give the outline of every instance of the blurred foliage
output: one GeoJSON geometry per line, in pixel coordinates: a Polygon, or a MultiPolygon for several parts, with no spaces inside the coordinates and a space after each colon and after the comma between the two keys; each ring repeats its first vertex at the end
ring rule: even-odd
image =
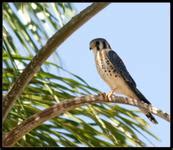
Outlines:
{"type": "MultiPolygon", "coordinates": [[[[86,105],[61,115],[46,122],[29,133],[23,136],[21,140],[17,142],[15,146],[21,147],[22,146],[100,146],[145,146],[145,142],[140,137],[150,142],[146,135],[158,139],[148,129],[148,124],[136,114],[138,113],[113,104],[94,104],[92,105],[86,105]]],[[[3,3],[3,83],[3,95],[6,94],[10,87],[22,71],[38,51],[54,33],[58,30],[77,13],[71,3],[3,3]]],[[[61,64],[60,57],[56,51],[52,56],[52,60],[45,62],[42,66],[40,70],[31,81],[18,100],[8,116],[8,117],[3,126],[3,131],[4,133],[9,131],[30,116],[59,102],[76,96],[91,94],[95,94],[100,91],[92,87],[80,77],[64,69],[61,64]],[[61,76],[60,72],[66,73],[70,77],[61,76]]]]}

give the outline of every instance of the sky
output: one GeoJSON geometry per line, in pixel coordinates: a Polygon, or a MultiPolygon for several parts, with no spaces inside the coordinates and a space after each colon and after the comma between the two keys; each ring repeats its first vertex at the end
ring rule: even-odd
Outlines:
{"type": "MultiPolygon", "coordinates": [[[[105,38],[110,44],[113,50],[116,51],[126,65],[127,69],[135,81],[139,90],[143,93],[154,106],[170,114],[170,3],[112,3],[92,18],[69,37],[57,50],[57,51],[60,56],[63,63],[63,67],[75,74],[81,77],[92,86],[104,92],[109,92],[110,90],[109,86],[101,79],[96,70],[93,53],[89,49],[89,42],[95,38],[105,38]]],[[[157,142],[154,138],[149,139],[154,143],[155,146],[162,147],[170,146],[170,124],[166,121],[156,116],[159,124],[155,125],[148,121],[144,115],[141,115],[151,126],[150,130],[161,139],[157,142]]],[[[73,5],[76,9],[78,13],[92,3],[73,3],[73,5]]],[[[152,146],[149,142],[147,146],[152,146]]],[[[126,105],[120,105],[124,107],[126,105]]]]}

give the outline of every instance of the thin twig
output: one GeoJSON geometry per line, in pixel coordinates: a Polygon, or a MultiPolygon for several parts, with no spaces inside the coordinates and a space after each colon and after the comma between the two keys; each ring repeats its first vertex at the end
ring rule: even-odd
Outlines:
{"type": "Polygon", "coordinates": [[[80,27],[86,22],[90,19],[96,14],[107,6],[110,3],[94,3],[85,9],[80,13],[71,19],[63,28],[58,31],[48,40],[46,44],[43,48],[39,50],[39,52],[32,60],[17,79],[10,89],[6,96],[4,96],[3,101],[3,105],[2,109],[3,115],[3,123],[11,109],[27,85],[31,80],[35,74],[39,71],[40,67],[46,60],[56,49],[61,44],[76,30],[80,27]]]}
{"type": "Polygon", "coordinates": [[[12,146],[20,139],[26,134],[32,130],[37,127],[44,122],[48,120],[58,116],[63,113],[71,110],[82,105],[86,104],[99,103],[103,103],[107,102],[116,103],[126,104],[136,106],[147,110],[153,114],[154,114],[166,120],[166,121],[170,122],[170,115],[164,112],[163,111],[152,106],[147,104],[142,101],[134,100],[136,99],[127,98],[116,96],[113,95],[110,99],[108,99],[105,93],[102,93],[98,95],[93,95],[78,97],[70,99],[67,100],[58,104],[53,105],[53,106],[32,116],[24,121],[19,125],[11,131],[4,136],[3,141],[3,146],[12,146]]]}

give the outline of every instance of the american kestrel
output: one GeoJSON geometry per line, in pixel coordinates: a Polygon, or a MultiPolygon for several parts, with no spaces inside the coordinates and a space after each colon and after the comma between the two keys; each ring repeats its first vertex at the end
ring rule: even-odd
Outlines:
{"type": "MultiPolygon", "coordinates": [[[[90,43],[90,50],[92,50],[95,56],[96,67],[98,72],[103,80],[110,86],[111,90],[112,91],[108,94],[119,93],[124,94],[125,96],[139,100],[141,100],[148,104],[151,104],[137,88],[135,82],[127,70],[123,62],[116,52],[114,52],[111,48],[109,44],[105,39],[101,38],[99,38],[92,40],[90,43]]],[[[140,108],[142,112],[146,115],[149,120],[156,124],[158,124],[158,123],[152,114],[141,108],[140,108]]]]}

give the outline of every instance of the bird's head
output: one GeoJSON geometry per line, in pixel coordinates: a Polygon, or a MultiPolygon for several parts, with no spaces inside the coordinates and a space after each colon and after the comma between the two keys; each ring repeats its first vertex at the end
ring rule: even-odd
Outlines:
{"type": "Polygon", "coordinates": [[[109,44],[105,39],[101,38],[95,38],[97,39],[93,39],[90,43],[90,50],[92,50],[96,52],[97,51],[107,49],[111,49],[111,48],[109,44]]]}

